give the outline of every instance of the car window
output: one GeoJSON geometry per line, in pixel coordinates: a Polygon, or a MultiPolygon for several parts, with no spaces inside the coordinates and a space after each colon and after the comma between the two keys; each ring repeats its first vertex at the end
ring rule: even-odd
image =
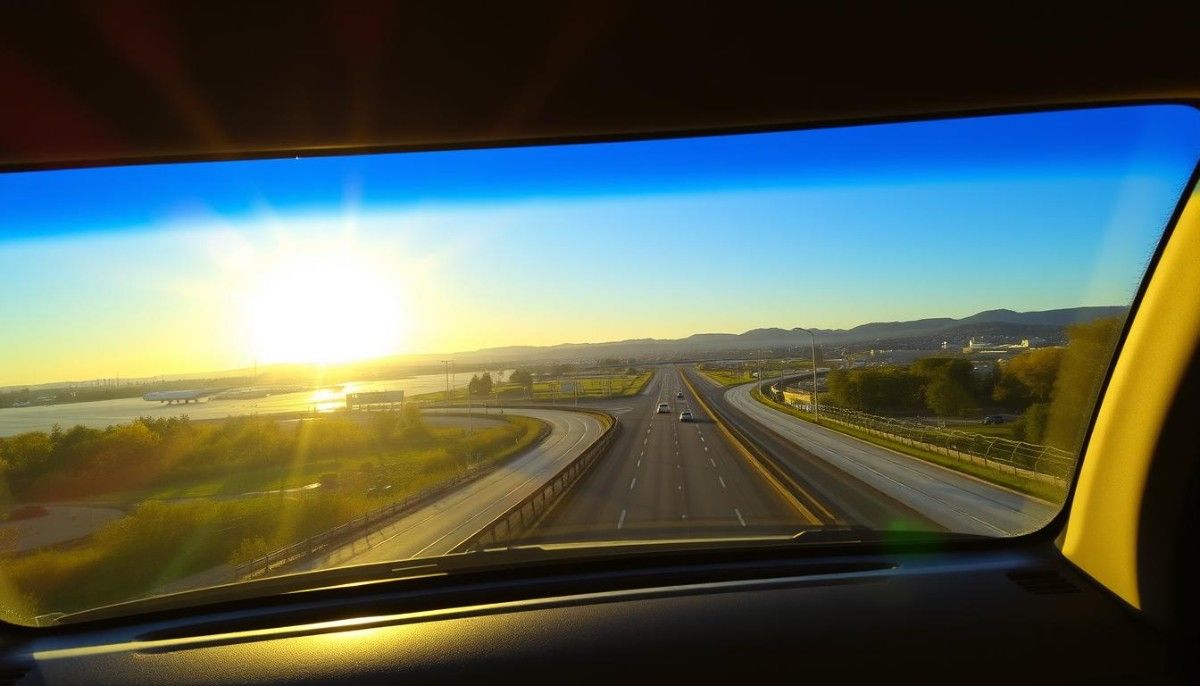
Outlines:
{"type": "Polygon", "coordinates": [[[495,557],[447,555],[528,547],[549,558],[647,543],[803,544],[809,532],[868,531],[891,536],[1019,536],[1045,527],[1063,504],[1104,379],[1139,289],[1200,153],[1200,118],[1190,106],[1143,105],[821,129],[506,148],[161,164],[0,174],[0,612],[9,623],[50,624],[100,606],[288,574],[415,558],[487,567],[495,557]]]}

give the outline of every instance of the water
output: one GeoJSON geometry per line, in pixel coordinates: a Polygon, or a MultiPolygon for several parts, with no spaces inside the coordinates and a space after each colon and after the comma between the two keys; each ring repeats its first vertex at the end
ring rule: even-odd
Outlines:
{"type": "MultiPolygon", "coordinates": [[[[327,412],[345,408],[345,393],[370,391],[405,390],[406,397],[445,390],[446,378],[444,374],[426,374],[403,379],[355,382],[346,382],[340,389],[326,388],[248,399],[210,399],[195,403],[169,405],[144,400],[140,397],[80,403],[0,409],[0,436],[38,430],[49,431],[55,422],[66,428],[76,425],[98,428],[131,421],[141,416],[158,417],[188,416],[193,419],[218,419],[233,416],[304,411],[327,412]]],[[[462,388],[469,382],[470,374],[461,373],[451,377],[451,388],[462,388]]],[[[504,370],[504,379],[513,370],[504,370]]]]}

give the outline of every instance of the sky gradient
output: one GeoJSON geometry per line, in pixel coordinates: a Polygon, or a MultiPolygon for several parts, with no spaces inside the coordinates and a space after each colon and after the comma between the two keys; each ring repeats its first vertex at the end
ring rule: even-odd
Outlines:
{"type": "Polygon", "coordinates": [[[1147,106],[822,130],[607,144],[145,166],[0,175],[0,319],[7,334],[0,342],[0,385],[225,369],[336,353],[341,358],[456,351],[515,344],[549,344],[741,331],[761,326],[843,328],[867,322],[969,314],[1003,306],[1017,311],[1129,303],[1200,152],[1200,113],[1181,106],[1147,106]]]}

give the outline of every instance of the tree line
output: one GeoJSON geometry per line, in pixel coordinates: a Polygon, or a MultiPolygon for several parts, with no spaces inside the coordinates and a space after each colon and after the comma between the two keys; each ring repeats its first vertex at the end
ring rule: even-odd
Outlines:
{"type": "Polygon", "coordinates": [[[921,358],[910,365],[831,371],[828,376],[828,400],[835,405],[875,414],[902,415],[930,412],[941,417],[971,417],[984,408],[1001,408],[1019,416],[1013,430],[1015,438],[1032,442],[1045,443],[1074,452],[1079,447],[1118,340],[1123,322],[1122,318],[1109,318],[1067,327],[1068,344],[1064,347],[1029,350],[1005,362],[993,362],[981,371],[965,358],[921,358]]]}
{"type": "Polygon", "coordinates": [[[217,422],[197,422],[185,417],[139,418],[129,423],[97,429],[77,425],[67,430],[55,424],[51,431],[34,431],[0,438],[0,480],[13,492],[29,498],[60,499],[119,490],[132,490],[183,475],[201,475],[292,464],[298,458],[318,458],[360,453],[370,454],[428,440],[432,437],[415,406],[409,405],[403,413],[376,413],[366,423],[347,418],[325,418],[301,423],[295,431],[270,418],[236,417],[217,422]]]}

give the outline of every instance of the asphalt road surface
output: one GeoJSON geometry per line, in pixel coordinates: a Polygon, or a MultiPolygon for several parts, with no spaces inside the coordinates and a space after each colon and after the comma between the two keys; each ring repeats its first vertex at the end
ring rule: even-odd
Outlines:
{"type": "Polygon", "coordinates": [[[857,479],[950,531],[995,536],[1017,535],[1038,529],[1057,513],[1059,506],[878,446],[824,427],[817,426],[764,405],[751,396],[752,383],[726,390],[723,397],[728,404],[817,459],[857,479]]]}
{"type": "MultiPolygon", "coordinates": [[[[490,473],[457,489],[446,495],[399,518],[381,530],[324,555],[313,558],[287,571],[298,571],[344,565],[436,556],[448,553],[472,536],[484,526],[551,478],[566,464],[577,457],[601,435],[603,427],[599,419],[592,415],[562,410],[538,409],[506,409],[506,413],[533,417],[551,424],[551,434],[528,453],[499,467],[490,473]]],[[[426,410],[431,414],[455,411],[426,410]]]]}
{"type": "Polygon", "coordinates": [[[606,456],[591,469],[529,537],[530,541],[709,537],[723,534],[742,535],[767,529],[788,533],[810,522],[805,520],[753,466],[721,437],[716,426],[696,401],[675,367],[662,366],[640,396],[623,400],[620,414],[621,434],[606,456]],[[696,421],[681,422],[678,415],[685,409],[691,409],[696,421]],[[657,413],[658,403],[667,402],[670,412],[657,413]]]}

